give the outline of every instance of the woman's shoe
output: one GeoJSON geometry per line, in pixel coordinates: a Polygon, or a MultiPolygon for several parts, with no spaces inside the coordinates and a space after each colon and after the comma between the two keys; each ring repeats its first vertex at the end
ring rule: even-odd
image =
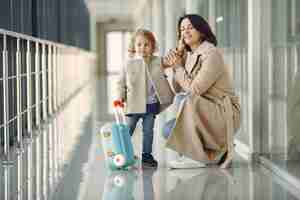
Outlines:
{"type": "Polygon", "coordinates": [[[221,159],[220,161],[222,160],[223,162],[218,162],[221,164],[219,164],[221,169],[225,169],[230,167],[232,163],[233,158],[233,154],[232,153],[228,153],[227,151],[226,155],[224,154],[225,159],[221,159]]]}
{"type": "Polygon", "coordinates": [[[202,168],[207,166],[206,164],[198,161],[196,161],[184,156],[182,156],[178,159],[173,161],[171,161],[168,163],[168,167],[171,169],[187,169],[198,168],[202,168]]]}
{"type": "Polygon", "coordinates": [[[227,150],[221,157],[218,162],[218,165],[220,165],[225,162],[227,155],[227,150]]]}

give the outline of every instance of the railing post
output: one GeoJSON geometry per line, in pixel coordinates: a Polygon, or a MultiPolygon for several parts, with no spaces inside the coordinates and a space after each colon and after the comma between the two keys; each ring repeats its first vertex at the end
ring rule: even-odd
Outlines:
{"type": "Polygon", "coordinates": [[[23,194],[23,183],[24,185],[23,176],[22,170],[23,168],[23,164],[22,160],[23,154],[21,153],[17,155],[17,163],[16,161],[17,167],[17,198],[15,199],[20,200],[22,200],[23,194]]]}
{"type": "Polygon", "coordinates": [[[32,68],[31,62],[30,41],[31,40],[27,40],[26,57],[26,67],[27,71],[26,76],[27,92],[28,90],[27,97],[27,129],[28,135],[31,140],[32,137],[32,84],[31,75],[32,71],[31,66],[32,68]]]}
{"type": "Polygon", "coordinates": [[[4,200],[8,200],[12,199],[10,197],[10,185],[11,187],[10,179],[11,175],[10,170],[11,170],[11,166],[7,165],[9,166],[5,166],[3,167],[4,169],[4,188],[3,186],[4,190],[4,200]]]}
{"type": "Polygon", "coordinates": [[[53,80],[52,82],[53,70],[53,62],[52,49],[52,45],[49,45],[48,50],[48,104],[49,114],[52,115],[53,113],[53,108],[52,104],[53,100],[52,90],[52,86],[53,80]]]}
{"type": "Polygon", "coordinates": [[[39,50],[39,43],[37,42],[35,42],[35,89],[36,93],[35,97],[36,107],[36,119],[35,123],[38,128],[40,125],[40,92],[40,67],[39,50]]]}
{"type": "Polygon", "coordinates": [[[53,178],[54,176],[53,184],[59,183],[58,182],[58,176],[59,154],[59,148],[58,141],[57,136],[58,138],[57,131],[57,119],[55,118],[54,117],[53,122],[51,125],[52,126],[53,140],[53,168],[54,166],[53,173],[53,178]]]}
{"type": "Polygon", "coordinates": [[[17,145],[18,151],[22,151],[23,145],[23,140],[22,121],[22,110],[21,106],[22,106],[21,98],[22,94],[21,93],[22,89],[21,82],[21,61],[20,42],[20,38],[17,38],[17,42],[16,59],[16,68],[17,94],[17,145]]]}
{"type": "Polygon", "coordinates": [[[33,192],[32,188],[33,180],[32,171],[33,163],[32,158],[33,160],[32,155],[32,147],[34,143],[32,141],[31,145],[28,145],[27,148],[27,160],[26,158],[27,162],[27,189],[26,187],[27,191],[27,199],[30,200],[28,199],[33,199],[32,192],[33,192]]]}
{"type": "Polygon", "coordinates": [[[57,88],[56,86],[57,98],[57,106],[60,107],[62,103],[62,88],[60,87],[61,79],[62,75],[63,77],[63,72],[61,67],[62,65],[62,49],[60,48],[58,49],[57,50],[57,59],[56,74],[57,88]]]}
{"type": "Polygon", "coordinates": [[[35,195],[33,199],[41,200],[40,199],[41,183],[41,150],[41,134],[37,136],[35,140],[35,155],[36,159],[35,166],[36,164],[35,171],[36,169],[35,182],[35,191],[36,191],[35,195]]]}
{"type": "Polygon", "coordinates": [[[48,164],[48,171],[49,169],[48,176],[49,189],[51,192],[54,184],[54,165],[55,157],[53,156],[54,150],[54,146],[55,148],[53,141],[54,136],[52,127],[53,123],[53,120],[51,123],[49,123],[47,127],[48,131],[48,164]]]}
{"type": "Polygon", "coordinates": [[[12,164],[12,162],[10,159],[10,151],[9,140],[10,136],[8,124],[8,115],[9,111],[8,102],[8,60],[7,41],[7,37],[4,33],[3,38],[3,50],[2,54],[3,72],[3,92],[4,96],[3,99],[4,107],[3,105],[4,117],[4,153],[3,164],[12,164]]]}
{"type": "Polygon", "coordinates": [[[46,75],[47,71],[46,64],[46,44],[43,43],[42,46],[42,114],[43,112],[42,118],[44,122],[47,118],[47,103],[46,98],[47,100],[47,96],[46,75]]]}
{"type": "Polygon", "coordinates": [[[57,61],[58,63],[57,48],[59,47],[53,47],[53,105],[55,113],[57,110],[57,95],[58,97],[57,88],[57,61]]]}
{"type": "Polygon", "coordinates": [[[42,132],[40,136],[41,136],[41,140],[42,148],[41,147],[42,155],[42,162],[41,160],[42,166],[42,199],[47,199],[48,189],[48,172],[49,174],[48,167],[48,162],[49,158],[48,153],[48,142],[47,140],[49,132],[48,131],[48,126],[45,126],[45,128],[43,128],[42,132]]]}

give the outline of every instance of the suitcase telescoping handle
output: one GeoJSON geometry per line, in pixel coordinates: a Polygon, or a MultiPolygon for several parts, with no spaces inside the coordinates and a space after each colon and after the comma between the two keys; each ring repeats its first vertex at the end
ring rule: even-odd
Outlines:
{"type": "Polygon", "coordinates": [[[113,102],[113,108],[115,119],[117,124],[124,123],[122,124],[126,124],[126,119],[124,111],[124,103],[121,101],[117,100],[113,102]],[[122,123],[121,121],[122,119],[122,123]]]}

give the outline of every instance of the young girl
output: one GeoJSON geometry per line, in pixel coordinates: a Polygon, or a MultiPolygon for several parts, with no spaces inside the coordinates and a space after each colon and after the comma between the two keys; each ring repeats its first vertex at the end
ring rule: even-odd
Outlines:
{"type": "Polygon", "coordinates": [[[157,167],[157,162],[152,155],[153,131],[156,115],[159,113],[172,103],[174,95],[166,78],[162,65],[162,59],[159,57],[153,55],[153,54],[157,48],[157,44],[153,33],[144,29],[138,29],[133,35],[129,51],[131,59],[129,59],[120,77],[117,82],[117,97],[115,102],[126,102],[125,109],[127,120],[130,130],[130,134],[133,135],[137,122],[142,118],[143,135],[142,165],[148,167],[157,167]]]}

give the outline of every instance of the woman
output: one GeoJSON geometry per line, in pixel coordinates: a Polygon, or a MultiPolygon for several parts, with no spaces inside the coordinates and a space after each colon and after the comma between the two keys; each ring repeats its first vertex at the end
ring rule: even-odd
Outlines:
{"type": "Polygon", "coordinates": [[[217,41],[208,24],[200,15],[186,15],[179,19],[178,28],[179,43],[183,44],[184,50],[179,47],[175,50],[171,50],[168,55],[164,58],[163,63],[165,68],[171,67],[174,73],[173,80],[173,88],[177,93],[186,94],[179,97],[182,99],[176,118],[167,123],[164,129],[164,134],[167,139],[166,146],[176,151],[185,156],[185,158],[168,163],[173,168],[200,167],[205,166],[209,163],[218,163],[221,168],[227,168],[231,163],[233,156],[233,136],[240,124],[240,106],[237,97],[234,95],[231,81],[229,71],[224,64],[223,57],[216,47],[217,41]]]}

